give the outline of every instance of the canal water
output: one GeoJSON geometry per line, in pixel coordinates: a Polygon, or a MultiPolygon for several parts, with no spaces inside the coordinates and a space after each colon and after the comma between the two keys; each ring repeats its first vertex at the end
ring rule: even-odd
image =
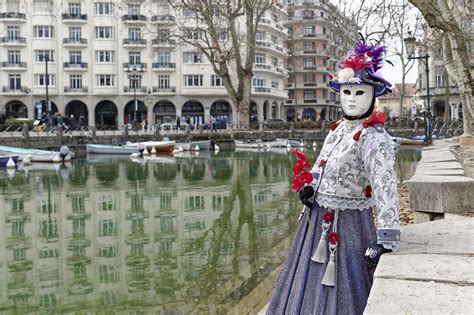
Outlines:
{"type": "MultiPolygon", "coordinates": [[[[52,165],[33,165],[28,170],[0,171],[0,314],[65,314],[178,314],[201,313],[225,314],[281,263],[289,246],[301,207],[291,187],[291,170],[296,158],[284,150],[266,152],[232,152],[189,154],[179,158],[161,156],[140,164],[126,158],[97,157],[74,161],[66,166],[52,165]]],[[[404,181],[412,175],[421,152],[411,148],[402,148],[397,155],[397,175],[404,181]]],[[[314,161],[318,151],[306,150],[310,161],[314,161]]]]}

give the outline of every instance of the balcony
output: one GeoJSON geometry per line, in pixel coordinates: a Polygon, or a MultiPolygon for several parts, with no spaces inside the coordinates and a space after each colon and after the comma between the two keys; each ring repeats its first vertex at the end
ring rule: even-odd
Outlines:
{"type": "Polygon", "coordinates": [[[277,44],[273,43],[269,41],[262,40],[258,40],[257,39],[256,44],[258,48],[268,50],[272,52],[273,53],[277,53],[283,56],[283,57],[287,57],[289,53],[289,50],[277,44]]]}
{"type": "Polygon", "coordinates": [[[142,71],[146,70],[147,66],[147,64],[145,63],[123,63],[123,69],[126,71],[130,71],[135,68],[138,71],[142,71]]]}
{"type": "Polygon", "coordinates": [[[317,87],[318,85],[318,83],[316,82],[304,82],[303,85],[305,87],[317,87]]]}
{"type": "Polygon", "coordinates": [[[64,93],[73,94],[80,94],[89,92],[87,87],[71,87],[65,86],[64,89],[64,93]]]}
{"type": "Polygon", "coordinates": [[[66,47],[86,47],[87,45],[87,39],[83,38],[64,38],[63,41],[63,46],[66,47]]]}
{"type": "Polygon", "coordinates": [[[302,37],[307,38],[316,38],[317,36],[317,34],[315,33],[307,33],[302,35],[304,36],[302,37]]]}
{"type": "Polygon", "coordinates": [[[14,71],[22,70],[26,70],[27,68],[27,63],[25,62],[13,62],[15,63],[9,62],[2,62],[1,64],[0,62],[0,67],[4,69],[2,70],[16,70],[14,71]]]}
{"type": "Polygon", "coordinates": [[[2,12],[4,13],[0,13],[0,21],[11,23],[17,22],[18,23],[22,23],[26,22],[26,14],[22,13],[14,12],[2,12]]]}
{"type": "Polygon", "coordinates": [[[9,37],[1,37],[0,40],[0,45],[7,46],[26,46],[26,38],[22,37],[11,38],[9,37]]]}
{"type": "Polygon", "coordinates": [[[155,48],[174,48],[176,44],[176,40],[170,39],[153,39],[152,42],[152,47],[155,48]]]}
{"type": "Polygon", "coordinates": [[[152,92],[155,93],[174,93],[176,92],[176,88],[175,86],[171,86],[167,88],[157,87],[159,86],[153,86],[152,88],[152,92]]]}
{"type": "Polygon", "coordinates": [[[124,93],[133,93],[142,94],[147,93],[147,88],[146,86],[142,86],[137,88],[129,87],[124,87],[124,93]]]}
{"type": "Polygon", "coordinates": [[[278,33],[282,33],[286,35],[288,34],[288,29],[280,24],[272,20],[265,18],[261,18],[259,22],[259,27],[265,27],[277,32],[278,33]]]}
{"type": "Polygon", "coordinates": [[[132,47],[136,48],[138,47],[145,48],[146,46],[146,41],[145,39],[135,38],[125,38],[127,39],[123,39],[123,43],[124,47],[132,47]]]}
{"type": "Polygon", "coordinates": [[[75,14],[66,13],[62,14],[63,23],[68,24],[83,24],[87,23],[87,14],[75,14]]]}
{"type": "Polygon", "coordinates": [[[30,92],[30,90],[29,88],[25,86],[15,87],[8,86],[4,86],[2,87],[2,91],[3,93],[12,94],[26,94],[30,92]]]}
{"type": "Polygon", "coordinates": [[[63,65],[64,70],[83,70],[83,71],[87,70],[88,66],[88,64],[83,62],[75,63],[68,62],[64,62],[63,65]]]}
{"type": "Polygon", "coordinates": [[[317,103],[317,99],[304,99],[303,102],[305,104],[315,104],[317,103]]]}
{"type": "Polygon", "coordinates": [[[171,25],[175,23],[176,21],[175,17],[170,15],[155,15],[157,16],[152,16],[151,20],[153,24],[154,23],[160,25],[171,25]]]}
{"type": "Polygon", "coordinates": [[[294,88],[294,83],[286,83],[284,87],[286,88],[284,89],[290,89],[294,88]]]}
{"type": "Polygon", "coordinates": [[[147,19],[145,15],[137,14],[134,14],[130,15],[124,15],[122,18],[123,22],[125,23],[144,24],[146,23],[147,19]]]}
{"type": "Polygon", "coordinates": [[[317,70],[317,67],[315,66],[303,66],[303,70],[306,71],[313,71],[317,70]]]}
{"type": "Polygon", "coordinates": [[[254,87],[254,93],[271,93],[271,88],[267,87],[260,87],[256,86],[258,87],[254,87]]]}
{"type": "Polygon", "coordinates": [[[152,65],[152,69],[155,71],[174,71],[176,68],[176,64],[174,63],[153,63],[152,65]]]}

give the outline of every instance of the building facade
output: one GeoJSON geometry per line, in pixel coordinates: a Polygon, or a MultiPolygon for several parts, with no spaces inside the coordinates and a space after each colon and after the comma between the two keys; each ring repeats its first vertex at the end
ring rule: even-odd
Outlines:
{"type": "MultiPolygon", "coordinates": [[[[125,1],[110,0],[104,1],[76,0],[5,0],[0,6],[0,111],[8,117],[37,118],[47,110],[46,93],[51,103],[51,110],[98,127],[113,128],[135,121],[151,124],[176,121],[176,117],[191,117],[193,123],[199,124],[207,122],[210,115],[232,119],[234,110],[228,101],[227,93],[220,78],[214,74],[211,65],[201,53],[191,46],[179,42],[170,35],[178,31],[176,25],[179,20],[187,18],[184,12],[176,13],[165,0],[125,1]]],[[[282,66],[288,52],[283,48],[288,32],[279,22],[287,19],[285,6],[278,4],[263,17],[257,42],[259,52],[256,58],[252,95],[252,111],[260,121],[272,117],[281,117],[287,93],[284,89],[284,80],[287,75],[282,66]]]]}
{"type": "Polygon", "coordinates": [[[285,104],[285,116],[287,120],[293,120],[295,116],[295,109],[297,119],[310,120],[336,120],[340,111],[339,95],[330,89],[328,83],[330,79],[329,74],[337,73],[339,61],[350,51],[357,38],[357,26],[350,28],[351,23],[342,16],[334,5],[330,4],[328,0],[288,0],[287,5],[289,18],[286,24],[290,33],[287,45],[291,54],[288,59],[289,78],[285,86],[289,93],[289,97],[285,104]]]}
{"type": "MultiPolygon", "coordinates": [[[[400,117],[400,97],[402,90],[402,84],[394,84],[394,87],[392,93],[381,96],[377,98],[377,110],[387,113],[390,118],[396,118],[400,117]]],[[[416,88],[416,85],[411,83],[406,83],[401,115],[401,116],[413,119],[417,112],[414,97],[414,92],[416,88]]]]}

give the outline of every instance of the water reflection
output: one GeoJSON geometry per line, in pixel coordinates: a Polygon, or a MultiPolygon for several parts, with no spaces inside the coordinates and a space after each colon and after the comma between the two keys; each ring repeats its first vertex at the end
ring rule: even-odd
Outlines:
{"type": "MultiPolygon", "coordinates": [[[[248,152],[221,153],[216,156],[208,154],[178,158],[162,157],[149,160],[146,164],[135,163],[129,159],[113,160],[109,158],[78,161],[58,169],[37,169],[33,166],[28,172],[19,171],[12,177],[0,172],[0,310],[10,313],[58,313],[80,311],[95,313],[114,312],[185,314],[192,312],[206,312],[224,313],[281,263],[272,249],[293,234],[300,207],[296,199],[296,194],[290,191],[291,169],[295,157],[283,151],[262,153],[248,152]]],[[[398,165],[402,171],[412,157],[417,158],[410,153],[404,153],[398,165]]],[[[317,154],[310,151],[311,159],[317,154]]]]}

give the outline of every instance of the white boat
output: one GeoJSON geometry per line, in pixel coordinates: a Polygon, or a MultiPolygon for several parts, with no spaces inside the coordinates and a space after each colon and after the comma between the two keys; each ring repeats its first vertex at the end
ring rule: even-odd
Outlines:
{"type": "Polygon", "coordinates": [[[88,154],[127,154],[129,155],[133,153],[137,153],[139,152],[137,146],[128,145],[124,146],[116,145],[91,144],[90,144],[86,144],[86,150],[88,154]]]}
{"type": "MultiPolygon", "coordinates": [[[[52,151],[33,149],[29,149],[0,145],[0,155],[13,155],[18,156],[18,160],[22,161],[27,155],[31,162],[54,162],[60,154],[58,151],[52,151]]],[[[65,161],[69,161],[71,158],[71,154],[69,154],[65,157],[65,161]]]]}
{"type": "Polygon", "coordinates": [[[285,139],[277,139],[273,141],[267,141],[263,142],[267,147],[271,147],[273,148],[277,147],[278,148],[282,148],[287,146],[287,140],[285,139]]]}
{"type": "Polygon", "coordinates": [[[145,145],[148,152],[152,153],[153,149],[155,149],[155,152],[171,152],[174,150],[176,141],[146,141],[144,142],[127,144],[126,146],[129,147],[133,147],[137,148],[138,144],[142,144],[145,145]]]}
{"type": "Polygon", "coordinates": [[[255,149],[265,149],[266,147],[265,143],[261,142],[247,142],[239,140],[234,140],[235,146],[236,148],[255,149]]]}
{"type": "Polygon", "coordinates": [[[182,147],[184,151],[191,151],[191,149],[193,149],[197,146],[198,146],[200,150],[210,150],[211,146],[211,140],[205,140],[201,141],[195,141],[176,143],[175,145],[175,149],[182,147]]]}

